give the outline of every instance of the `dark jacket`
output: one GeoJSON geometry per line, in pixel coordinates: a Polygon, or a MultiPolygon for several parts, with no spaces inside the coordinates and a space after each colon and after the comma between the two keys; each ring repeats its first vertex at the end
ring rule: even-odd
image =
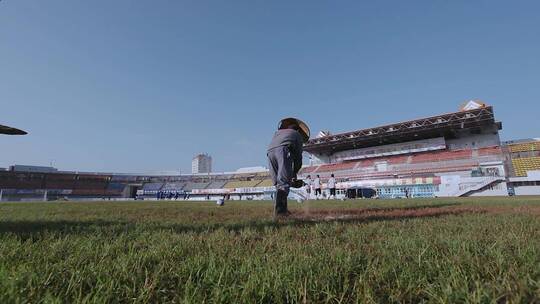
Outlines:
{"type": "Polygon", "coordinates": [[[291,155],[292,159],[294,163],[294,169],[295,175],[301,169],[302,165],[303,139],[301,135],[298,131],[291,129],[282,129],[277,131],[274,135],[270,144],[268,147],[268,151],[281,146],[287,146],[291,155]]]}

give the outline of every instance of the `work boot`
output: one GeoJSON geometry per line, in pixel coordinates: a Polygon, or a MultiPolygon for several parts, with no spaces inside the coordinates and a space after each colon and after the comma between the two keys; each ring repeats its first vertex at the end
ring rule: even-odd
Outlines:
{"type": "Polygon", "coordinates": [[[287,207],[287,200],[288,194],[286,191],[282,190],[277,190],[275,195],[274,206],[274,217],[281,216],[285,215],[285,216],[289,214],[287,207]]]}

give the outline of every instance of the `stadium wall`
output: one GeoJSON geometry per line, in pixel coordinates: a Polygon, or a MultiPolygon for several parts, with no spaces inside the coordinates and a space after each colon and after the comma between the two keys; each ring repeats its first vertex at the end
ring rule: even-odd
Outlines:
{"type": "Polygon", "coordinates": [[[463,131],[456,131],[456,139],[448,138],[446,140],[447,148],[451,150],[469,149],[496,146],[500,146],[501,144],[499,135],[498,130],[495,126],[486,126],[481,129],[482,134],[476,134],[469,130],[463,131]]]}
{"type": "Polygon", "coordinates": [[[513,184],[514,190],[514,194],[518,196],[528,196],[526,195],[533,196],[540,195],[540,183],[537,182],[536,184],[523,185],[519,185],[513,184]]]}
{"type": "Polygon", "coordinates": [[[509,186],[510,192],[514,195],[540,195],[540,170],[534,170],[532,171],[528,171],[526,177],[509,177],[509,186]]]}

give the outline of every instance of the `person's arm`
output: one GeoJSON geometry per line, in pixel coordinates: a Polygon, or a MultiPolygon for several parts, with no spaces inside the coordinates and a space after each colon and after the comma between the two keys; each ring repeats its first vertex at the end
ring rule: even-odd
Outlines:
{"type": "Polygon", "coordinates": [[[302,138],[300,134],[297,134],[296,139],[290,152],[293,159],[294,167],[294,173],[295,177],[300,170],[302,166],[302,158],[303,146],[303,142],[302,138]]]}

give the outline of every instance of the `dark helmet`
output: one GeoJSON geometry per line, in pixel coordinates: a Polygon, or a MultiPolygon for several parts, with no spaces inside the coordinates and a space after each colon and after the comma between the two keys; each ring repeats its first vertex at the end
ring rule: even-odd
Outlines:
{"type": "Polygon", "coordinates": [[[310,130],[307,124],[302,121],[302,120],[295,118],[285,118],[281,120],[279,124],[278,129],[286,129],[290,127],[291,126],[296,126],[297,131],[302,135],[304,142],[308,141],[310,137],[310,130]]]}

